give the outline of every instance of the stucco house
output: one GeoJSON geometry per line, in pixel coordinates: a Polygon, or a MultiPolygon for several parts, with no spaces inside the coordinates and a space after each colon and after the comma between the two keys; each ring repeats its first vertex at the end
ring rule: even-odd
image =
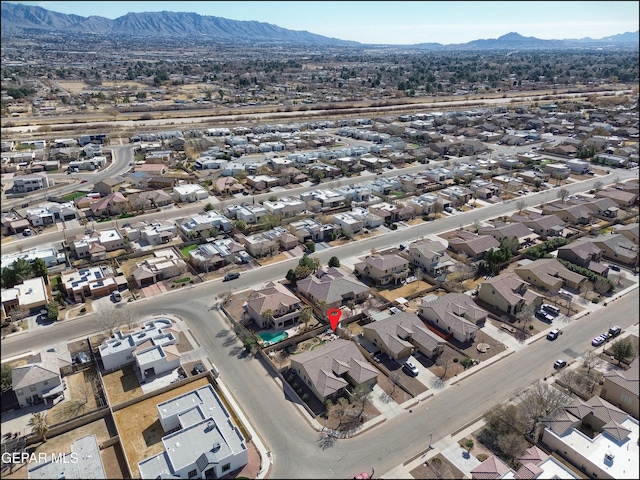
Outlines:
{"type": "Polygon", "coordinates": [[[605,400],[611,403],[627,413],[637,420],[640,414],[640,393],[640,379],[639,358],[637,357],[630,363],[628,370],[611,370],[603,374],[604,381],[600,395],[605,400]]]}
{"type": "Polygon", "coordinates": [[[416,349],[426,356],[431,358],[441,353],[444,348],[444,340],[427,328],[423,322],[417,315],[406,312],[400,312],[378,320],[363,326],[363,336],[379,350],[397,360],[409,357],[416,349]]]}
{"type": "Polygon", "coordinates": [[[16,395],[20,407],[26,407],[43,401],[47,403],[49,399],[53,399],[59,395],[63,395],[65,386],[62,381],[61,373],[61,369],[68,369],[72,363],[69,354],[66,359],[63,355],[55,352],[46,351],[37,354],[30,357],[26,364],[14,367],[11,372],[12,376],[12,387],[16,395]]]}
{"type": "Polygon", "coordinates": [[[309,387],[319,400],[323,402],[327,399],[334,399],[343,394],[348,389],[361,388],[371,390],[376,383],[379,371],[369,363],[354,343],[350,341],[341,339],[335,339],[316,348],[291,357],[291,371],[299,377],[302,382],[309,387]]]}
{"type": "Polygon", "coordinates": [[[161,403],[157,405],[159,423],[166,435],[162,437],[163,450],[158,454],[140,461],[138,467],[141,478],[173,478],[177,479],[206,478],[221,478],[241,468],[249,462],[247,443],[235,422],[236,417],[231,415],[211,385],[206,385],[161,403]]]}
{"type": "Polygon", "coordinates": [[[478,299],[483,301],[507,314],[514,315],[529,305],[537,306],[541,305],[543,301],[543,297],[528,289],[529,284],[523,280],[515,273],[506,273],[491,278],[479,284],[478,293],[478,299]]]}
{"type": "Polygon", "coordinates": [[[587,279],[583,276],[568,269],[556,259],[552,258],[542,258],[534,261],[524,263],[515,268],[514,272],[524,280],[534,286],[549,291],[556,291],[565,286],[578,291],[587,279]]]}
{"type": "Polygon", "coordinates": [[[424,273],[432,277],[438,277],[444,274],[454,265],[454,261],[446,252],[447,246],[441,242],[428,239],[412,242],[409,246],[408,251],[409,259],[412,264],[422,269],[424,273]]]}
{"type": "Polygon", "coordinates": [[[294,324],[300,316],[300,312],[302,305],[301,300],[292,293],[283,285],[277,282],[269,282],[261,289],[250,293],[247,302],[242,306],[252,320],[262,329],[269,328],[281,329],[294,324]],[[268,310],[272,315],[264,315],[268,310]]]}
{"type": "Polygon", "coordinates": [[[369,297],[370,287],[364,284],[351,275],[337,268],[331,267],[326,270],[320,269],[314,274],[297,282],[297,289],[299,293],[316,304],[320,302],[325,302],[326,308],[336,308],[346,304],[350,300],[354,301],[356,304],[364,301],[369,297]]]}
{"type": "Polygon", "coordinates": [[[477,332],[486,321],[488,315],[487,311],[475,304],[472,298],[462,293],[449,293],[440,297],[434,296],[426,297],[422,299],[419,309],[419,315],[427,321],[441,330],[445,333],[452,335],[458,342],[465,343],[474,341],[477,332]]]}
{"type": "Polygon", "coordinates": [[[369,278],[379,285],[385,285],[392,284],[397,285],[407,278],[409,271],[408,266],[410,262],[398,255],[394,254],[390,254],[384,255],[377,254],[367,256],[363,262],[355,263],[354,268],[356,274],[369,278]]]}

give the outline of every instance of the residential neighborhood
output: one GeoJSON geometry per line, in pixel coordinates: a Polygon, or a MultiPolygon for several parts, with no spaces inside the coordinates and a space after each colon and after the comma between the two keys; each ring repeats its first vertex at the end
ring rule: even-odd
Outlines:
{"type": "MultiPolygon", "coordinates": [[[[26,80],[34,89],[22,102],[15,87],[3,88],[2,193],[2,478],[637,478],[639,474],[638,316],[640,199],[637,76],[614,84],[614,95],[578,81],[573,60],[561,57],[575,92],[543,79],[517,79],[525,59],[515,53],[513,72],[485,81],[494,97],[480,101],[478,85],[461,73],[441,75],[416,91],[415,78],[402,76],[402,49],[376,54],[369,51],[294,49],[289,64],[274,46],[273,66],[258,59],[263,47],[249,47],[241,60],[226,45],[210,77],[199,70],[213,65],[207,56],[196,70],[191,58],[175,59],[183,68],[146,85],[139,66],[128,58],[131,85],[118,87],[109,106],[97,94],[128,72],[119,62],[109,82],[99,51],[101,83],[76,79],[87,91],[64,95],[64,66],[26,80]],[[106,116],[104,121],[63,122],[84,95],[84,106],[106,116]],[[234,72],[274,70],[268,87],[234,72]],[[215,120],[189,112],[191,102],[218,111],[215,120]],[[322,101],[340,105],[348,97],[357,107],[310,110],[322,101]],[[157,96],[166,110],[148,107],[157,96]],[[221,108],[240,109],[228,118],[221,108]]],[[[18,71],[17,51],[30,57],[32,48],[13,42],[3,57],[3,76],[13,83],[18,71]]],[[[459,63],[467,66],[471,53],[463,51],[459,63]]],[[[505,60],[495,51],[482,61],[505,60]]],[[[141,49],[140,66],[150,55],[141,49]]]]}

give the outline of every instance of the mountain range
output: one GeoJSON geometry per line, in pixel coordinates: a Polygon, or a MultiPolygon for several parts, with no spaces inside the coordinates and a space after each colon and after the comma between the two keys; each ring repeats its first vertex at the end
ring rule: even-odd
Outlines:
{"type": "MultiPolygon", "coordinates": [[[[290,30],[267,23],[255,21],[238,21],[212,16],[204,16],[194,13],[170,12],[157,12],[130,13],[112,20],[107,18],[96,16],[85,17],[55,12],[40,7],[14,3],[1,2],[2,37],[9,37],[15,34],[37,33],[113,35],[139,37],[180,37],[206,41],[244,44],[271,43],[311,45],[354,46],[362,45],[358,42],[337,39],[302,31],[290,30]]],[[[639,48],[639,31],[635,31],[598,39],[584,38],[580,39],[548,40],[528,37],[512,32],[495,39],[481,39],[462,44],[425,43],[408,46],[415,49],[441,51],[458,50],[539,49],[555,49],[613,47],[639,48]]]]}

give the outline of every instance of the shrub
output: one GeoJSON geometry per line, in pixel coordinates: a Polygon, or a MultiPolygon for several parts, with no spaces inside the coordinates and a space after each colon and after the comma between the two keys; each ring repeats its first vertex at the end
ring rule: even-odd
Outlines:
{"type": "Polygon", "coordinates": [[[482,462],[486,460],[489,457],[485,454],[478,454],[476,457],[478,461],[482,462]]]}
{"type": "Polygon", "coordinates": [[[453,360],[454,364],[455,363],[459,362],[459,360],[456,356],[453,360]]]}
{"type": "Polygon", "coordinates": [[[86,313],[86,307],[83,307],[80,309],[80,313],[86,313]]]}
{"type": "Polygon", "coordinates": [[[599,303],[600,299],[596,297],[597,298],[593,298],[592,301],[592,303],[596,304],[599,303]]]}
{"type": "Polygon", "coordinates": [[[532,330],[534,329],[534,326],[533,325],[529,325],[529,329],[532,330]]]}
{"type": "Polygon", "coordinates": [[[301,398],[302,398],[302,400],[306,402],[309,398],[309,395],[306,393],[304,393],[301,398]]]}

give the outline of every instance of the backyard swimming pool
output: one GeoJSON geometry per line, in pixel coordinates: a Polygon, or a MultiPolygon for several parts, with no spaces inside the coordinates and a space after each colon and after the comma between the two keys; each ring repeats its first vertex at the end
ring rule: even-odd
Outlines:
{"type": "Polygon", "coordinates": [[[275,333],[269,332],[262,332],[258,333],[259,337],[264,341],[264,345],[267,346],[277,343],[287,338],[288,338],[288,333],[284,331],[275,333]]]}

